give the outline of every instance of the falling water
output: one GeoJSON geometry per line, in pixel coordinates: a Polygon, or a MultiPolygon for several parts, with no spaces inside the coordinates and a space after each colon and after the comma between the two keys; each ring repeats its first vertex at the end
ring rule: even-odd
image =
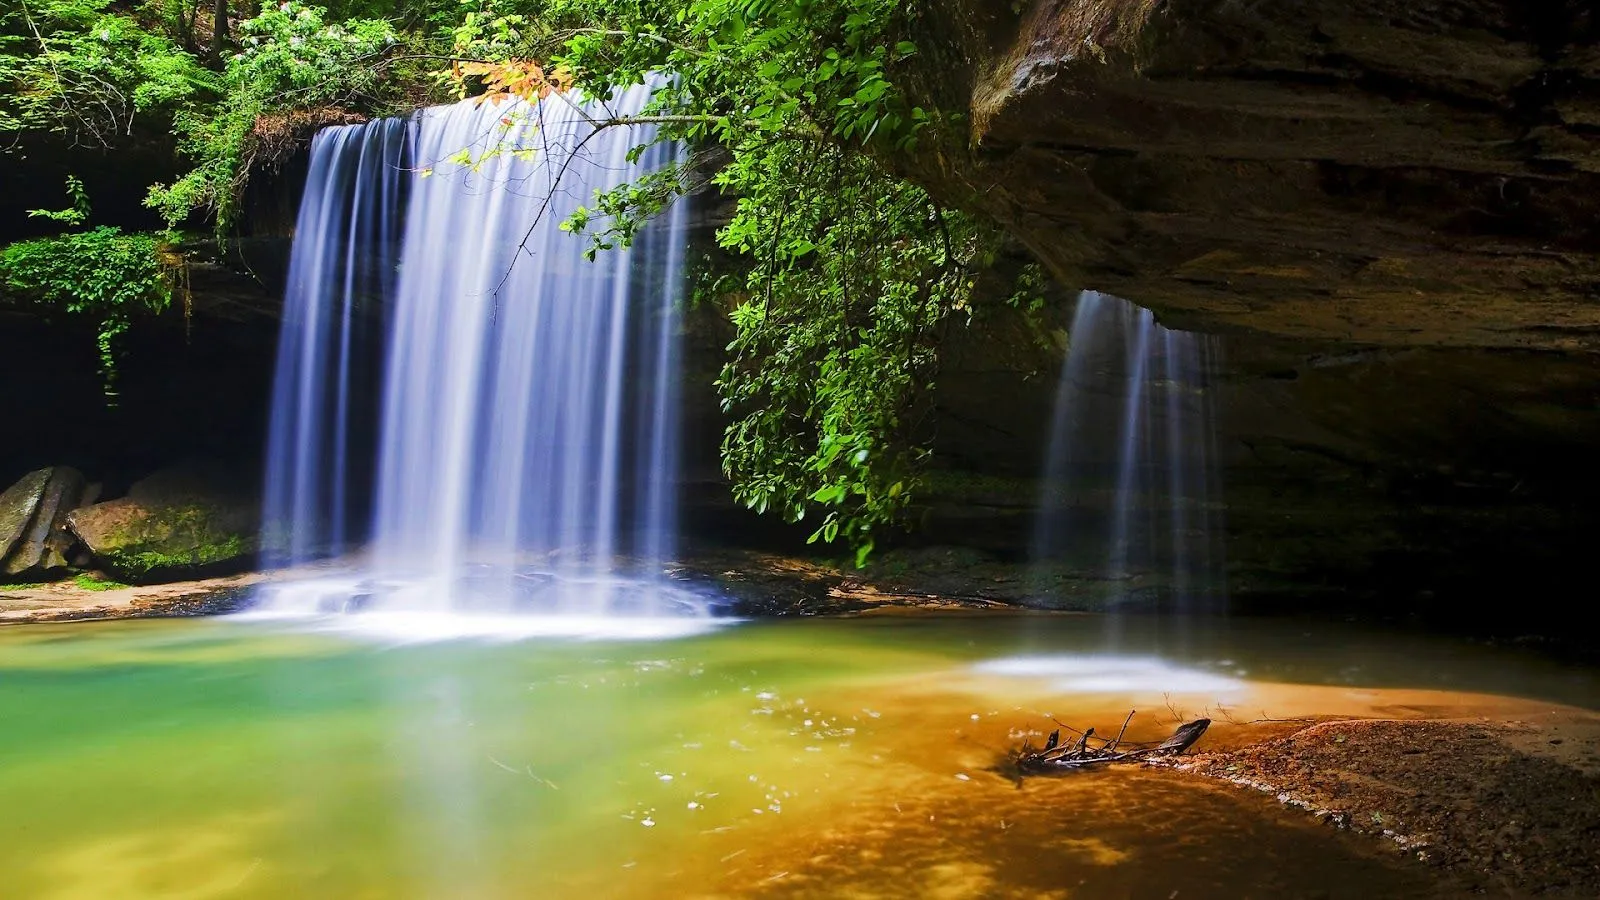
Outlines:
{"type": "MultiPolygon", "coordinates": [[[[680,202],[637,236],[632,247],[585,259],[588,240],[560,228],[571,212],[594,196],[675,161],[678,150],[642,126],[597,128],[595,122],[642,110],[651,88],[639,85],[602,104],[555,97],[538,104],[466,102],[424,111],[405,125],[412,137],[403,234],[388,313],[375,461],[353,465],[374,474],[370,537],[364,567],[344,578],[323,577],[279,587],[268,603],[277,610],[306,611],[649,614],[691,606],[657,577],[674,550],[677,445],[677,335],[687,212],[680,202]],[[636,161],[629,151],[650,145],[636,161]]],[[[288,433],[275,418],[269,490],[297,501],[274,504],[275,521],[297,533],[330,491],[302,498],[298,485],[338,481],[345,462],[326,430],[288,433]]],[[[277,406],[295,408],[297,394],[319,395],[343,370],[324,353],[317,363],[279,369],[277,406]]],[[[318,271],[333,264],[340,223],[297,234],[293,266],[318,271]]],[[[323,180],[308,183],[302,221],[329,205],[363,209],[374,201],[360,194],[376,184],[356,178],[356,197],[331,194],[323,180]]],[[[309,278],[306,302],[326,318],[342,296],[324,279],[309,278]]],[[[357,142],[318,141],[323,167],[349,166],[357,142]]],[[[311,530],[286,558],[297,562],[315,549],[311,530]]]]}
{"type": "Polygon", "coordinates": [[[355,487],[351,482],[352,439],[370,431],[377,320],[385,300],[392,295],[409,138],[406,122],[390,119],[359,125],[328,127],[314,135],[306,189],[299,214],[284,303],[267,458],[263,545],[269,564],[296,565],[322,555],[342,553],[351,534],[355,487]]]}
{"type": "Polygon", "coordinates": [[[1120,299],[1086,291],[1079,298],[1070,333],[1071,346],[1061,372],[1045,467],[1045,483],[1033,546],[1043,594],[1062,589],[1061,573],[1089,574],[1110,605],[1137,599],[1180,611],[1197,611],[1225,597],[1219,488],[1211,374],[1217,353],[1215,339],[1158,325],[1151,312],[1120,299]]]}

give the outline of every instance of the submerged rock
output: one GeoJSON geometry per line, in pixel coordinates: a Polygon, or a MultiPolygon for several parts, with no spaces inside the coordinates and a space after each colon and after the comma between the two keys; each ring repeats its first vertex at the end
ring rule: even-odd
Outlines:
{"type": "Polygon", "coordinates": [[[30,472],[0,495],[0,577],[8,579],[43,579],[65,573],[68,565],[67,554],[74,542],[65,524],[67,513],[90,499],[91,489],[80,472],[69,467],[51,467],[30,472]]]}
{"type": "Polygon", "coordinates": [[[68,518],[69,529],[84,543],[100,567],[124,580],[150,582],[217,574],[244,569],[252,563],[258,547],[259,505],[255,498],[242,491],[225,474],[203,468],[177,467],[161,471],[133,485],[126,497],[75,510],[68,518]]]}

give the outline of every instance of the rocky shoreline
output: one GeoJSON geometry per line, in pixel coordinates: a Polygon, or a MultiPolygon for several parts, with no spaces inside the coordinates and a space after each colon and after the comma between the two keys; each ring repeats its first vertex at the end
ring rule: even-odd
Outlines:
{"type": "Polygon", "coordinates": [[[239,575],[153,585],[127,585],[86,577],[52,583],[11,586],[0,585],[0,626],[50,622],[213,615],[237,610],[247,604],[253,588],[267,579],[261,572],[239,575]]]}
{"type": "Polygon", "coordinates": [[[1554,711],[1538,720],[1340,720],[1277,727],[1276,734],[1236,749],[1200,753],[1160,764],[1176,771],[1217,780],[1274,796],[1283,805],[1303,810],[1330,825],[1373,838],[1379,846],[1437,868],[1472,894],[1584,898],[1600,896],[1600,726],[1599,722],[1554,711]]]}

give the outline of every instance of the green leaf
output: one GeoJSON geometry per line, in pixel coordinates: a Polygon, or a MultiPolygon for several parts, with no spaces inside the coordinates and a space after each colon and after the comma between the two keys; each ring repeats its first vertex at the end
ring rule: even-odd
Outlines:
{"type": "Polygon", "coordinates": [[[855,567],[858,569],[864,568],[869,557],[875,546],[875,541],[868,539],[857,546],[855,550],[855,567]]]}

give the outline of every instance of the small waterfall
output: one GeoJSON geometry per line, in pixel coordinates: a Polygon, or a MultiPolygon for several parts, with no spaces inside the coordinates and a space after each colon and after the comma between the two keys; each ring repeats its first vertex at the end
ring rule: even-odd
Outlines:
{"type": "MultiPolygon", "coordinates": [[[[267,606],[278,611],[555,612],[577,615],[650,615],[701,608],[658,578],[675,549],[678,337],[686,224],[686,205],[679,202],[637,236],[632,247],[585,259],[588,240],[560,229],[569,214],[596,194],[675,161],[678,147],[654,143],[635,161],[630,151],[654,138],[648,126],[596,128],[593,122],[640,111],[652,88],[643,84],[602,103],[557,96],[538,104],[469,101],[423,111],[408,122],[318,137],[313,168],[347,169],[373,154],[359,137],[403,128],[410,135],[403,233],[388,304],[374,453],[357,461],[346,456],[352,444],[335,425],[352,406],[344,396],[348,357],[329,350],[353,329],[346,317],[332,335],[303,336],[286,322],[276,404],[297,411],[300,395],[341,397],[311,416],[319,426],[302,430],[289,412],[274,420],[269,473],[270,528],[293,535],[285,561],[297,562],[339,543],[323,539],[322,518],[336,531],[346,470],[367,473],[372,483],[366,560],[358,572],[285,584],[272,591],[267,606]]],[[[376,182],[358,173],[353,192],[328,177],[309,181],[300,220],[319,223],[296,234],[294,271],[321,273],[356,255],[364,209],[388,209],[372,196],[376,182]]],[[[337,318],[347,291],[316,273],[297,298],[317,321],[337,318]]],[[[368,262],[379,270],[389,266],[379,251],[368,262]]]]}
{"type": "Polygon", "coordinates": [[[1117,298],[1086,291],[1079,298],[1070,331],[1070,348],[1061,373],[1044,470],[1045,477],[1032,551],[1040,593],[1085,589],[1081,576],[1087,575],[1109,605],[1135,600],[1182,612],[1205,610],[1226,597],[1212,371],[1219,350],[1213,337],[1169,329],[1156,323],[1152,312],[1117,298]]]}

